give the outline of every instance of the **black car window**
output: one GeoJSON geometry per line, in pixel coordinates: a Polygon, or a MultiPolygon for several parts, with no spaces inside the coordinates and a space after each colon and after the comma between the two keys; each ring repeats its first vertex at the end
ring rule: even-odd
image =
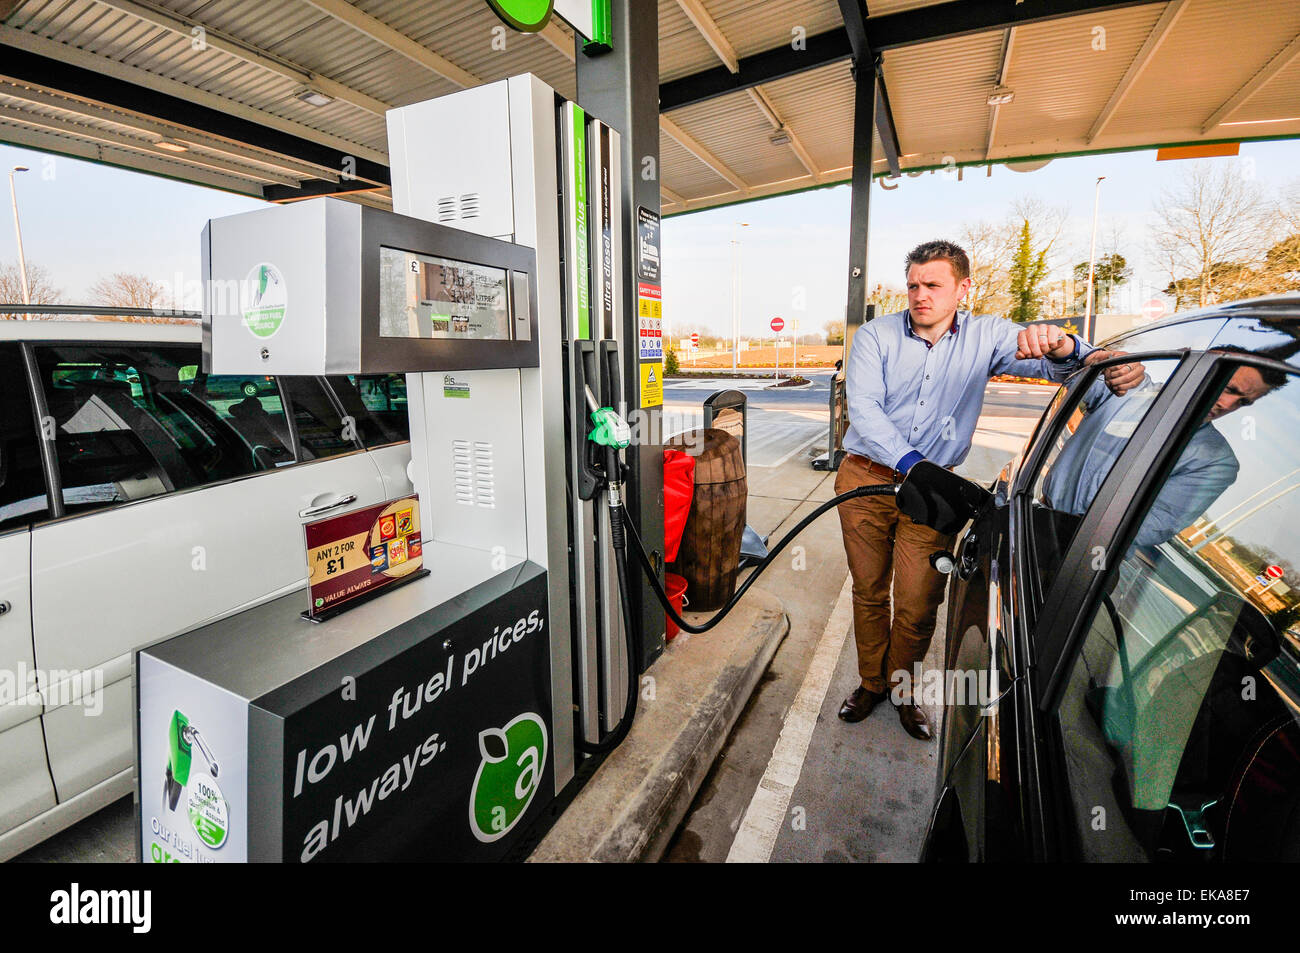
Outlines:
{"type": "Polygon", "coordinates": [[[1110,470],[1179,363],[1178,359],[1159,359],[1146,362],[1143,382],[1122,395],[1113,394],[1099,374],[1083,392],[1069,396],[1073,404],[1064,408],[1064,419],[1051,432],[1051,444],[1034,478],[1028,506],[1033,558],[1042,594],[1050,588],[1082,517],[1086,514],[1110,470]]]}
{"type": "Polygon", "coordinates": [[[1182,349],[1203,350],[1208,348],[1227,320],[1220,316],[1182,321],[1157,327],[1139,328],[1125,332],[1104,342],[1107,348],[1129,352],[1182,349]]]}
{"type": "Polygon", "coordinates": [[[295,462],[284,403],[276,379],[272,377],[243,375],[204,375],[193,365],[180,367],[179,376],[181,383],[189,382],[188,392],[194,397],[202,400],[224,424],[236,433],[251,455],[251,467],[248,472],[278,468],[295,462]]]}
{"type": "Polygon", "coordinates": [[[1144,509],[1135,540],[1114,567],[1104,595],[1090,611],[1089,628],[1064,685],[1057,714],[1074,817],[1084,858],[1091,860],[1300,860],[1300,539],[1300,384],[1289,374],[1225,366],[1216,400],[1192,426],[1183,452],[1144,509]]]}
{"type": "Polygon", "coordinates": [[[28,383],[18,345],[14,343],[0,344],[0,533],[45,518],[48,514],[48,501],[28,383]]]}
{"type": "Polygon", "coordinates": [[[1281,352],[1272,356],[1294,364],[1298,363],[1293,353],[1299,330],[1294,322],[1270,323],[1265,317],[1237,317],[1227,321],[1213,339],[1212,346],[1216,348],[1241,348],[1255,352],[1277,349],[1281,352]]]}
{"type": "Polygon", "coordinates": [[[348,414],[356,419],[358,434],[365,446],[372,447],[409,440],[409,424],[406,391],[406,378],[405,374],[391,373],[387,374],[338,377],[327,378],[348,414]]]}
{"type": "Polygon", "coordinates": [[[71,513],[167,493],[272,468],[293,459],[282,438],[284,414],[277,395],[246,396],[239,387],[241,380],[197,374],[198,348],[185,346],[107,344],[91,345],[41,346],[34,350],[51,421],[66,511],[71,513]]]}
{"type": "Polygon", "coordinates": [[[305,460],[317,460],[359,449],[359,438],[355,421],[350,418],[346,420],[331,397],[324,389],[320,380],[313,377],[281,377],[280,381],[287,391],[293,409],[301,457],[305,460]]]}

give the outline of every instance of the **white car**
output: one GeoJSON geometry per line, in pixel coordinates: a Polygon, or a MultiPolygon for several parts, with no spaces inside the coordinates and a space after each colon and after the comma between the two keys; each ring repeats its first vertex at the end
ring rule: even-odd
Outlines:
{"type": "Polygon", "coordinates": [[[307,579],[302,523],[413,492],[406,470],[410,457],[403,376],[262,378],[205,376],[201,370],[201,327],[96,321],[0,320],[0,767],[0,860],[7,859],[128,793],[133,787],[131,670],[133,649],[301,588],[307,579]]]}

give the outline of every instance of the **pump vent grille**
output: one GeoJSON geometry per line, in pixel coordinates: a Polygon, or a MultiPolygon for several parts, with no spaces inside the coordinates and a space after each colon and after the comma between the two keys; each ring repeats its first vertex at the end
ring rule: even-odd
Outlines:
{"type": "Polygon", "coordinates": [[[470,193],[462,194],[460,198],[460,217],[463,219],[475,218],[479,217],[480,211],[480,198],[479,193],[470,193]]]}
{"type": "Polygon", "coordinates": [[[476,441],[474,445],[475,495],[475,501],[479,507],[495,508],[495,480],[493,446],[490,442],[482,441],[476,441]]]}
{"type": "Polygon", "coordinates": [[[455,499],[458,504],[472,506],[474,503],[473,470],[471,444],[466,440],[453,440],[453,474],[455,499]]]}
{"type": "Polygon", "coordinates": [[[456,211],[457,205],[455,196],[442,196],[437,201],[437,221],[441,223],[452,221],[456,218],[456,211]]]}
{"type": "Polygon", "coordinates": [[[488,508],[495,508],[495,468],[493,443],[485,441],[452,440],[454,498],[458,504],[488,508]]]}

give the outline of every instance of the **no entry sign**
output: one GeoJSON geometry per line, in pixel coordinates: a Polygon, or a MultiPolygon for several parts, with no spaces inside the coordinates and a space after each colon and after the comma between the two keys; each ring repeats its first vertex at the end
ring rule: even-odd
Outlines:
{"type": "Polygon", "coordinates": [[[778,316],[773,318],[770,323],[771,329],[775,332],[779,332],[784,329],[785,324],[782,318],[778,316]]]}

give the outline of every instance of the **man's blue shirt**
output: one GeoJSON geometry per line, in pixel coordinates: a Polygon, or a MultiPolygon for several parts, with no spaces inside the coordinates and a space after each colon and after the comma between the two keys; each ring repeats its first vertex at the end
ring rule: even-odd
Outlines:
{"type": "Polygon", "coordinates": [[[913,333],[907,311],[881,316],[863,325],[854,335],[846,372],[849,427],[844,438],[845,449],[905,472],[922,457],[945,467],[960,464],[969,452],[988,379],[997,374],[1044,378],[1062,383],[1081,366],[1082,360],[1093,348],[1075,337],[1075,351],[1069,358],[1015,360],[1018,333],[1028,326],[990,315],[973,316],[965,310],[957,312],[951,329],[934,345],[913,333]]]}

